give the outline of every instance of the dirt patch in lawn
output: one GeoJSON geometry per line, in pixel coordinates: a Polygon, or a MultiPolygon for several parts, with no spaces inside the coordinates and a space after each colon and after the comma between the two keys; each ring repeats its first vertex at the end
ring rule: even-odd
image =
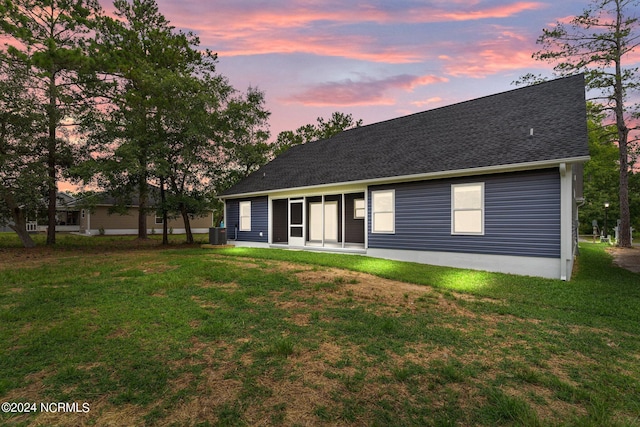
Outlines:
{"type": "Polygon", "coordinates": [[[61,254],[49,247],[36,247],[34,248],[26,249],[24,248],[0,249],[0,270],[14,268],[31,268],[38,267],[45,264],[57,262],[61,258],[61,254]]]}
{"type": "Polygon", "coordinates": [[[614,259],[614,263],[619,267],[626,269],[635,273],[640,273],[640,248],[636,247],[628,248],[613,247],[608,249],[608,253],[612,255],[614,259]]]}
{"type": "MultiPolygon", "coordinates": [[[[261,341],[253,335],[205,341],[193,336],[184,347],[185,357],[166,361],[172,369],[181,373],[169,380],[168,395],[149,405],[112,404],[106,394],[91,402],[91,412],[87,414],[38,414],[35,418],[23,417],[19,421],[32,421],[34,425],[140,425],[145,423],[145,416],[156,410],[156,425],[194,425],[203,421],[233,424],[241,421],[249,425],[369,425],[377,422],[371,409],[380,409],[382,401],[389,412],[401,414],[409,407],[418,410],[441,410],[449,404],[467,413],[486,403],[481,387],[494,383],[503,373],[500,363],[515,362],[522,366],[530,366],[529,361],[517,355],[534,353],[533,341],[511,334],[512,329],[498,327],[540,322],[530,319],[520,319],[510,315],[474,312],[471,304],[500,305],[500,300],[442,291],[430,286],[399,282],[360,272],[268,260],[237,259],[212,254],[216,260],[244,269],[258,268],[268,272],[282,271],[294,275],[302,285],[289,292],[275,291],[248,301],[270,303],[285,311],[284,317],[299,328],[314,327],[314,317],[323,319],[323,312],[311,304],[332,306],[348,301],[348,307],[364,307],[381,315],[392,316],[425,311],[439,313],[434,319],[435,326],[445,332],[450,328],[464,334],[493,336],[497,348],[479,347],[467,352],[462,345],[444,340],[440,343],[428,341],[408,342],[401,351],[387,350],[385,357],[369,354],[359,340],[351,341],[320,331],[314,345],[294,345],[292,353],[265,361],[260,359],[261,341]],[[260,395],[251,390],[251,385],[262,391],[260,395]],[[251,347],[251,340],[256,340],[259,345],[251,347]],[[367,408],[361,413],[358,408],[363,405],[367,408]]],[[[508,395],[532,403],[534,410],[544,422],[569,413],[586,413],[580,405],[558,401],[554,388],[544,386],[538,381],[531,383],[520,381],[502,388],[508,395]]],[[[543,367],[531,367],[523,372],[535,380],[549,373],[568,387],[578,387],[569,374],[576,365],[590,362],[573,354],[545,358],[543,367]]],[[[43,371],[26,378],[25,387],[11,391],[4,399],[46,400],[46,379],[52,372],[43,371]]],[[[148,273],[162,274],[175,267],[147,260],[142,252],[135,268],[148,273]]],[[[236,282],[220,283],[204,281],[196,285],[206,288],[219,288],[233,292],[243,287],[236,282]]],[[[217,303],[194,294],[190,300],[206,310],[216,309],[217,303]]],[[[108,340],[127,336],[131,332],[121,326],[108,336],[108,340]]],[[[202,319],[191,319],[188,323],[194,329],[199,329],[202,319]]],[[[157,292],[154,296],[168,298],[166,292],[157,292]]],[[[126,258],[124,251],[116,256],[126,258]]],[[[400,416],[400,422],[409,420],[400,416]]]]}
{"type": "Polygon", "coordinates": [[[327,284],[326,289],[342,292],[348,292],[351,297],[366,301],[379,301],[391,305],[410,305],[417,297],[433,293],[433,288],[423,285],[417,285],[395,281],[364,273],[332,268],[324,268],[310,267],[302,270],[300,264],[293,264],[285,262],[277,262],[277,268],[296,272],[295,275],[300,282],[307,284],[327,284]]]}
{"type": "Polygon", "coordinates": [[[226,264],[231,265],[245,269],[248,268],[259,268],[262,266],[257,263],[259,261],[245,258],[234,258],[222,255],[216,254],[208,254],[207,257],[214,259],[217,261],[222,261],[226,264]]]}
{"type": "MultiPolygon", "coordinates": [[[[182,248],[196,247],[192,245],[170,246],[163,246],[154,240],[124,240],[108,245],[98,245],[79,248],[72,248],[61,246],[37,246],[33,248],[0,248],[0,270],[15,268],[33,268],[45,265],[67,262],[76,269],[85,265],[98,265],[105,256],[113,260],[136,261],[143,257],[152,255],[147,251],[160,251],[177,247],[182,248]]],[[[157,272],[157,265],[152,269],[157,272]]]]}

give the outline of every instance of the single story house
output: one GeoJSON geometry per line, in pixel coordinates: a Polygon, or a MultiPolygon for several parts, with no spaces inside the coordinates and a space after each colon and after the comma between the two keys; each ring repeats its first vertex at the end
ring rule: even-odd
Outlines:
{"type": "MultiPolygon", "coordinates": [[[[133,197],[127,201],[124,212],[116,212],[115,207],[119,205],[115,197],[107,193],[100,193],[90,202],[85,199],[78,199],[66,193],[58,192],[57,196],[56,217],[56,232],[78,232],[89,235],[136,235],[138,231],[138,221],[139,201],[138,197],[133,197]]],[[[203,216],[191,218],[190,223],[193,234],[207,234],[213,223],[213,211],[203,216]]],[[[147,216],[147,232],[161,234],[163,227],[163,219],[151,210],[147,216]]],[[[27,222],[27,231],[34,232],[46,232],[47,228],[46,219],[41,216],[46,215],[46,211],[42,211],[39,220],[35,219],[38,214],[34,214],[34,220],[27,222]]],[[[168,221],[168,228],[175,234],[186,234],[184,223],[181,215],[173,214],[168,221]]],[[[152,189],[148,204],[152,208],[156,203],[156,198],[152,189]]],[[[0,226],[0,232],[13,231],[7,224],[0,226]]]]}
{"type": "Polygon", "coordinates": [[[577,202],[581,197],[582,164],[589,159],[584,76],[576,75],[345,131],[331,138],[293,147],[223,193],[228,240],[234,245],[360,253],[373,257],[570,280],[577,241],[577,202]]]}
{"type": "MultiPolygon", "coordinates": [[[[57,192],[56,215],[56,232],[78,232],[80,229],[79,225],[80,209],[76,207],[76,199],[69,194],[62,192],[57,192]]],[[[47,226],[41,223],[38,228],[46,232],[47,226]]]]}
{"type": "MultiPolygon", "coordinates": [[[[87,201],[78,200],[79,210],[79,229],[80,233],[92,235],[137,235],[138,229],[139,196],[130,197],[125,204],[126,212],[120,212],[113,210],[119,204],[115,197],[107,193],[100,193],[91,202],[89,207],[87,201]]],[[[196,234],[208,232],[213,223],[213,211],[203,216],[196,216],[189,219],[192,233],[196,234]]],[[[161,234],[163,229],[163,217],[152,210],[147,214],[147,233],[152,234],[161,234]]],[[[173,234],[186,234],[184,222],[181,215],[175,216],[175,214],[168,218],[168,227],[173,234]]],[[[152,191],[150,195],[148,204],[151,210],[156,203],[152,191]]]]}
{"type": "MultiPolygon", "coordinates": [[[[58,191],[56,199],[56,232],[75,232],[79,231],[79,220],[80,210],[75,205],[76,201],[74,197],[67,193],[58,191]]],[[[47,221],[46,200],[42,200],[42,209],[39,211],[32,211],[28,212],[27,231],[31,233],[42,232],[46,232],[48,227],[46,226],[47,221]]],[[[0,232],[14,232],[11,226],[14,222],[10,221],[6,224],[0,224],[0,232]]]]}

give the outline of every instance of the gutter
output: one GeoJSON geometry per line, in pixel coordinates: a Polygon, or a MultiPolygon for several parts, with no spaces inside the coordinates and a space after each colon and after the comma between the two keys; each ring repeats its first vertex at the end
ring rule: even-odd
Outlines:
{"type": "Polygon", "coordinates": [[[477,168],[432,172],[428,173],[399,176],[375,178],[360,180],[287,188],[283,188],[264,190],[252,192],[218,196],[220,200],[271,195],[284,192],[303,192],[321,188],[325,189],[333,187],[352,185],[357,186],[379,185],[415,181],[440,179],[449,178],[512,172],[557,167],[563,164],[570,163],[580,163],[585,162],[590,159],[589,155],[569,158],[549,160],[507,165],[490,166],[477,168]]]}

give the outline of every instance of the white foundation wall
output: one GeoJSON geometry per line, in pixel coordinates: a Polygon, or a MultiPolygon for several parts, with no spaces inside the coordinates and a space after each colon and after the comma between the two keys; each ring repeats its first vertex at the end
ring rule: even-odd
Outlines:
{"type": "MultiPolygon", "coordinates": [[[[561,275],[561,259],[512,256],[486,255],[461,253],[379,249],[369,248],[364,255],[377,258],[449,267],[537,277],[566,280],[561,275]]],[[[239,247],[266,248],[273,247],[268,244],[253,242],[230,241],[229,244],[239,247]]],[[[304,250],[313,251],[318,249],[311,247],[304,247],[290,248],[283,244],[281,249],[304,250]]],[[[323,250],[331,252],[330,248],[323,250]]]]}
{"type": "Polygon", "coordinates": [[[368,248],[366,256],[402,261],[449,267],[469,269],[493,272],[557,279],[561,279],[561,263],[559,259],[549,258],[472,254],[462,253],[417,251],[409,250],[393,250],[368,248]]]}

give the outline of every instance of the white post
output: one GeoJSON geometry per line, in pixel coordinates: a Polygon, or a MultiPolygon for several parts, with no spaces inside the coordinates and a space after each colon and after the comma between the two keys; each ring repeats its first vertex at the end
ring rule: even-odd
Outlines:
{"type": "Polygon", "coordinates": [[[345,217],[346,219],[345,195],[343,192],[341,196],[342,203],[342,207],[341,212],[342,220],[341,225],[342,225],[341,229],[342,241],[342,248],[345,248],[345,217]]]}
{"type": "Polygon", "coordinates": [[[560,253],[560,279],[565,281],[570,279],[573,265],[573,241],[572,218],[573,194],[573,178],[572,165],[563,163],[559,166],[560,176],[560,206],[561,210],[560,253]]]}
{"type": "Polygon", "coordinates": [[[368,225],[369,219],[368,221],[369,215],[369,188],[365,187],[364,193],[365,207],[364,228],[364,234],[365,250],[368,249],[368,234],[369,223],[368,225]]]}
{"type": "Polygon", "coordinates": [[[326,233],[325,226],[325,195],[322,195],[321,204],[321,211],[322,209],[321,218],[322,225],[321,246],[324,247],[325,245],[325,231],[326,233]]]}

